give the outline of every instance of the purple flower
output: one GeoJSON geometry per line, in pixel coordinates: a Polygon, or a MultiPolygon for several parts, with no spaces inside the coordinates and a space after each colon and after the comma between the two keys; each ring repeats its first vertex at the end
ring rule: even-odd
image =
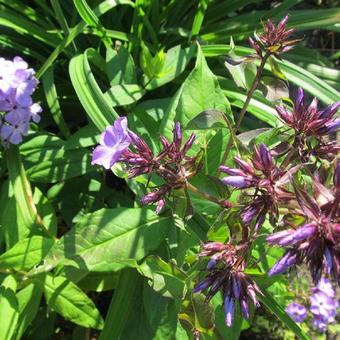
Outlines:
{"type": "Polygon", "coordinates": [[[338,307],[338,302],[334,299],[328,296],[328,295],[321,291],[318,291],[311,296],[310,297],[310,310],[313,315],[319,318],[321,318],[328,322],[333,322],[335,318],[336,314],[336,311],[338,307]]]}
{"type": "Polygon", "coordinates": [[[257,295],[262,293],[254,281],[247,275],[243,272],[246,265],[244,257],[246,244],[240,243],[236,246],[230,243],[210,242],[202,245],[202,250],[199,256],[210,257],[206,269],[208,273],[205,279],[197,284],[193,290],[194,293],[201,292],[208,289],[206,300],[209,301],[220,289],[224,298],[225,320],[228,327],[232,325],[234,317],[235,306],[238,301],[243,317],[249,319],[249,304],[251,303],[256,307],[260,306],[257,300],[257,295]]]}
{"type": "Polygon", "coordinates": [[[28,68],[28,64],[20,57],[16,57],[11,61],[0,57],[0,111],[7,112],[0,126],[0,139],[5,146],[9,143],[18,144],[22,141],[22,137],[28,135],[29,124],[31,120],[37,124],[40,120],[39,113],[42,111],[41,106],[33,101],[31,97],[36,88],[38,81],[34,76],[34,69],[28,68]]]}
{"type": "Polygon", "coordinates": [[[318,110],[318,104],[315,98],[309,105],[305,103],[304,98],[305,97],[303,89],[299,87],[293,110],[291,113],[284,108],[276,105],[276,109],[278,114],[285,124],[289,126],[295,130],[297,136],[302,134],[306,136],[321,136],[336,131],[339,127],[340,123],[340,119],[332,119],[340,106],[340,101],[326,107],[324,110],[318,110]]]}
{"type": "Polygon", "coordinates": [[[322,318],[321,318],[315,316],[312,320],[312,324],[315,329],[316,329],[320,332],[325,332],[327,328],[327,322],[322,318]]]}
{"type": "Polygon", "coordinates": [[[280,53],[289,51],[301,39],[289,40],[290,37],[294,31],[293,29],[286,29],[286,24],[288,20],[288,16],[285,16],[276,26],[270,18],[264,26],[264,32],[259,35],[255,35],[254,39],[250,38],[249,41],[251,47],[255,49],[256,52],[261,58],[264,50],[267,53],[277,56],[280,53]]]}
{"type": "Polygon", "coordinates": [[[246,188],[253,186],[253,182],[251,178],[243,176],[230,176],[222,179],[222,181],[225,185],[229,185],[239,189],[246,188]]]}
{"type": "Polygon", "coordinates": [[[100,143],[94,150],[92,156],[92,165],[96,164],[101,165],[105,168],[110,169],[120,158],[123,152],[129,147],[131,140],[127,128],[127,121],[126,117],[120,117],[115,121],[113,126],[107,127],[105,131],[102,133],[100,143]]]}
{"type": "Polygon", "coordinates": [[[289,304],[285,310],[290,317],[296,322],[302,323],[306,318],[307,316],[307,309],[302,305],[295,302],[294,302],[290,304],[289,304]]]}

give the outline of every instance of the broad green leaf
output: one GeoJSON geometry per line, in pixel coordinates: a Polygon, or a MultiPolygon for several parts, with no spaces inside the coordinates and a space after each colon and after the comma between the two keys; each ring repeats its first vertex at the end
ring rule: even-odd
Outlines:
{"type": "Polygon", "coordinates": [[[226,99],[221,90],[216,77],[210,70],[200,48],[199,49],[196,64],[194,69],[187,78],[171,101],[163,119],[160,130],[166,137],[170,137],[173,127],[174,122],[180,122],[184,130],[188,123],[202,111],[210,109],[217,109],[226,112],[227,117],[232,121],[233,120],[228,100],[226,99]]]}
{"type": "Polygon", "coordinates": [[[69,67],[69,71],[72,83],[78,97],[88,116],[99,130],[100,131],[104,130],[107,126],[112,124],[115,119],[118,118],[118,114],[114,110],[106,99],[95,79],[90,67],[88,59],[92,54],[96,54],[95,50],[89,49],[85,51],[85,53],[72,58],[69,67]]]}
{"type": "Polygon", "coordinates": [[[13,338],[18,340],[22,338],[22,336],[27,328],[31,323],[36,316],[38,311],[41,299],[42,291],[37,287],[33,284],[29,284],[29,285],[18,292],[16,296],[18,301],[18,307],[19,315],[18,322],[13,338]]]}
{"type": "Polygon", "coordinates": [[[106,73],[109,79],[111,86],[125,84],[137,84],[137,78],[135,65],[132,57],[124,46],[120,46],[118,50],[108,47],[106,51],[106,73]]]}
{"type": "Polygon", "coordinates": [[[88,291],[94,291],[99,292],[111,290],[116,288],[118,280],[119,275],[119,271],[118,273],[106,272],[92,272],[87,275],[87,276],[80,280],[77,284],[80,288],[85,290],[88,291]]]}
{"type": "Polygon", "coordinates": [[[143,209],[137,208],[133,209],[120,208],[116,209],[102,209],[84,216],[80,219],[79,223],[62,237],[54,246],[45,262],[47,266],[54,266],[60,263],[66,266],[74,266],[80,270],[91,271],[111,271],[119,269],[125,266],[135,266],[135,261],[143,258],[152,250],[156,249],[163,240],[167,232],[171,217],[169,216],[160,217],[150,209],[143,209]]]}
{"type": "Polygon", "coordinates": [[[102,317],[91,299],[79,288],[74,284],[63,277],[60,276],[54,277],[48,273],[44,280],[40,282],[44,290],[45,296],[48,306],[66,319],[82,326],[89,328],[102,329],[104,325],[102,317]]]}
{"type": "Polygon", "coordinates": [[[181,74],[185,69],[191,59],[195,54],[197,49],[196,45],[192,45],[187,48],[183,48],[180,46],[176,46],[168,50],[166,53],[163,67],[158,77],[150,80],[144,80],[144,83],[147,83],[146,88],[148,90],[152,90],[165,84],[171,81],[181,74]]]}
{"type": "Polygon", "coordinates": [[[204,333],[212,334],[212,331],[214,327],[214,323],[215,319],[214,311],[211,304],[205,302],[205,297],[201,294],[193,294],[191,300],[195,323],[195,329],[196,329],[204,333]]]}
{"type": "MultiPolygon", "coordinates": [[[[133,332],[137,331],[139,325],[136,325],[138,319],[138,315],[144,315],[140,311],[138,314],[137,310],[142,307],[141,298],[141,291],[143,284],[143,282],[136,270],[128,268],[123,270],[120,274],[117,286],[110,304],[108,312],[105,321],[105,325],[98,340],[104,340],[119,339],[123,331],[125,324],[133,332]],[[134,327],[131,327],[128,318],[131,314],[137,316],[133,319],[134,327]],[[136,301],[140,301],[140,303],[136,303],[136,301]]],[[[143,332],[138,334],[139,337],[148,327],[144,322],[143,327],[143,332]]],[[[128,339],[125,335],[121,339],[128,339]]]]}
{"type": "Polygon", "coordinates": [[[99,133],[97,128],[91,123],[79,129],[69,138],[65,144],[65,149],[85,148],[99,143],[100,137],[100,133],[99,133]]]}
{"type": "Polygon", "coordinates": [[[1,284],[0,289],[0,318],[1,322],[0,333],[0,339],[3,340],[11,339],[16,329],[17,324],[19,315],[19,309],[18,302],[17,298],[15,294],[17,287],[17,283],[14,277],[10,275],[8,275],[1,284]]]}
{"type": "Polygon", "coordinates": [[[49,160],[44,161],[27,169],[27,175],[30,180],[35,182],[46,183],[53,183],[71,178],[87,173],[91,172],[96,171],[95,167],[91,166],[90,162],[91,156],[89,152],[84,149],[79,150],[69,150],[64,152],[57,157],[53,157],[49,160]]]}
{"type": "Polygon", "coordinates": [[[226,128],[228,128],[228,124],[227,124],[225,115],[222,111],[211,109],[207,110],[205,110],[200,113],[190,121],[189,122],[186,128],[188,130],[198,130],[226,128]]]}
{"type": "Polygon", "coordinates": [[[26,270],[30,269],[35,265],[39,263],[46,255],[54,244],[54,242],[52,239],[46,238],[39,236],[32,236],[32,237],[21,240],[17,243],[11,248],[0,256],[0,269],[13,269],[17,271],[26,270]]]}
{"type": "Polygon", "coordinates": [[[61,132],[66,138],[69,137],[70,133],[69,129],[65,121],[60,107],[59,100],[54,80],[54,69],[51,67],[44,75],[42,78],[42,82],[46,98],[46,100],[53,118],[58,127],[61,132]]]}
{"type": "Polygon", "coordinates": [[[140,86],[135,84],[123,84],[121,85],[115,85],[110,88],[104,95],[107,102],[111,104],[112,107],[132,104],[142,98],[146,91],[140,86]]]}
{"type": "Polygon", "coordinates": [[[150,285],[154,290],[160,294],[165,297],[170,297],[180,299],[184,298],[185,292],[185,283],[186,275],[178,268],[172,263],[167,263],[160,258],[155,256],[150,256],[139,266],[138,270],[145,276],[151,279],[150,285]]]}

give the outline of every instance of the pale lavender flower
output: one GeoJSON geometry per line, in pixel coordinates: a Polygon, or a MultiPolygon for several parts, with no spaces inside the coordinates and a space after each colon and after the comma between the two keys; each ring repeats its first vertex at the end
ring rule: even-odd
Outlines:
{"type": "Polygon", "coordinates": [[[126,117],[121,117],[116,119],[113,126],[107,127],[105,131],[102,133],[100,143],[94,150],[92,156],[92,165],[96,164],[101,165],[105,168],[110,169],[120,158],[123,152],[129,147],[131,140],[128,132],[127,125],[127,121],[126,117]]]}
{"type": "Polygon", "coordinates": [[[312,295],[310,297],[310,310],[313,315],[318,318],[322,319],[327,322],[332,322],[336,319],[335,318],[337,312],[336,311],[338,307],[338,303],[336,299],[332,298],[326,294],[322,291],[317,291],[312,295]]]}
{"type": "Polygon", "coordinates": [[[289,304],[285,310],[290,317],[296,322],[302,323],[306,318],[307,316],[307,311],[306,307],[298,303],[294,302],[290,304],[289,304]]]}
{"type": "Polygon", "coordinates": [[[28,134],[30,120],[36,123],[40,121],[39,113],[42,111],[41,106],[33,101],[31,97],[36,88],[38,81],[34,75],[35,73],[33,69],[29,68],[27,63],[21,57],[16,57],[11,61],[0,57],[0,111],[7,113],[1,123],[0,130],[0,139],[4,145],[13,144],[18,144],[22,141],[22,137],[28,134]]]}

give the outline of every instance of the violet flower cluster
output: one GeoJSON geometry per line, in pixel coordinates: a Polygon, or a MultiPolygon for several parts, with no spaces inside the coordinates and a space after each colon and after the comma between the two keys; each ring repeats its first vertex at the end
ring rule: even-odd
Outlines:
{"type": "Polygon", "coordinates": [[[0,112],[5,113],[0,119],[0,139],[4,145],[13,144],[19,144],[28,133],[30,121],[37,123],[41,120],[39,114],[42,110],[38,103],[34,103],[32,99],[32,95],[36,88],[38,81],[34,75],[35,73],[33,69],[28,67],[28,65],[21,57],[16,57],[12,60],[8,60],[0,57],[0,112]]]}
{"type": "Polygon", "coordinates": [[[340,106],[340,102],[334,103],[321,110],[318,109],[318,102],[315,97],[310,104],[305,104],[305,95],[303,89],[299,88],[297,94],[294,106],[292,112],[280,106],[276,106],[277,113],[284,123],[286,125],[294,130],[293,142],[291,146],[285,150],[282,146],[278,146],[282,155],[286,152],[290,151],[292,155],[297,154],[303,162],[307,161],[313,156],[323,159],[332,160],[340,152],[340,144],[336,141],[327,141],[323,137],[337,131],[340,127],[340,118],[333,118],[340,106]]]}
{"type": "Polygon", "coordinates": [[[155,174],[162,178],[164,183],[142,197],[141,202],[143,205],[157,203],[157,213],[161,210],[165,204],[165,197],[171,193],[173,189],[179,189],[185,187],[188,179],[196,173],[199,167],[197,163],[197,155],[193,156],[188,156],[188,152],[191,148],[196,138],[194,133],[183,143],[182,138],[182,133],[180,124],[176,122],[173,134],[173,141],[169,142],[164,136],[160,136],[160,141],[162,145],[161,151],[155,155],[146,142],[127,127],[127,120],[124,116],[116,120],[113,126],[110,126],[102,133],[100,143],[93,152],[92,157],[92,164],[102,165],[105,169],[110,169],[117,161],[125,164],[129,179],[137,176],[145,174],[150,176],[155,174]]]}
{"type": "Polygon", "coordinates": [[[235,246],[231,243],[210,242],[202,245],[202,250],[199,256],[204,257],[209,257],[210,259],[207,264],[206,269],[208,273],[203,281],[199,282],[194,288],[192,292],[196,293],[208,290],[206,301],[208,301],[220,290],[222,291],[224,303],[226,325],[230,327],[233,322],[236,303],[240,305],[241,312],[244,318],[248,320],[250,313],[250,303],[257,307],[260,305],[257,299],[257,295],[263,295],[257,285],[249,276],[244,273],[246,266],[246,260],[244,256],[247,252],[248,243],[240,243],[235,246]]]}
{"type": "MultiPolygon", "coordinates": [[[[313,327],[320,332],[323,332],[327,330],[327,325],[335,321],[339,304],[336,298],[336,295],[331,283],[327,278],[322,277],[318,283],[316,287],[312,288],[311,290],[313,294],[309,297],[309,310],[311,314],[312,318],[311,322],[313,327]]],[[[296,322],[300,323],[305,321],[307,317],[307,309],[304,305],[294,302],[287,306],[286,311],[289,316],[296,322]]]]}
{"type": "Polygon", "coordinates": [[[254,49],[260,58],[262,58],[264,54],[273,55],[277,57],[281,53],[291,50],[294,46],[301,39],[290,39],[291,35],[296,31],[293,29],[287,29],[286,25],[289,18],[287,14],[276,26],[271,19],[268,19],[264,26],[263,33],[258,35],[256,34],[254,35],[254,39],[250,38],[249,39],[250,46],[254,49]]]}

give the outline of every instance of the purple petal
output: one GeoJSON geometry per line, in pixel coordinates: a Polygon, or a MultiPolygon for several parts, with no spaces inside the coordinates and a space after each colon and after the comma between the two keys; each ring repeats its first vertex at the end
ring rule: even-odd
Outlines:
{"type": "Polygon", "coordinates": [[[340,106],[340,102],[335,102],[327,107],[319,113],[319,118],[322,119],[330,118],[331,117],[336,113],[340,106]]]}
{"type": "Polygon", "coordinates": [[[270,270],[268,273],[269,276],[271,276],[279,274],[284,272],[292,266],[296,264],[298,259],[297,254],[290,251],[288,251],[282,258],[278,260],[270,270]]]}
{"type": "Polygon", "coordinates": [[[253,182],[251,178],[249,178],[242,176],[231,176],[223,178],[222,179],[221,181],[226,185],[241,189],[241,188],[245,188],[249,187],[253,185],[253,182]]]}
{"type": "Polygon", "coordinates": [[[225,321],[227,326],[230,327],[231,327],[233,322],[234,316],[234,311],[235,307],[234,300],[230,297],[232,296],[227,296],[224,301],[225,315],[225,321]]]}
{"type": "Polygon", "coordinates": [[[260,149],[260,154],[262,161],[265,166],[266,169],[271,169],[273,165],[272,160],[272,158],[270,152],[265,144],[261,144],[260,149]]]}

